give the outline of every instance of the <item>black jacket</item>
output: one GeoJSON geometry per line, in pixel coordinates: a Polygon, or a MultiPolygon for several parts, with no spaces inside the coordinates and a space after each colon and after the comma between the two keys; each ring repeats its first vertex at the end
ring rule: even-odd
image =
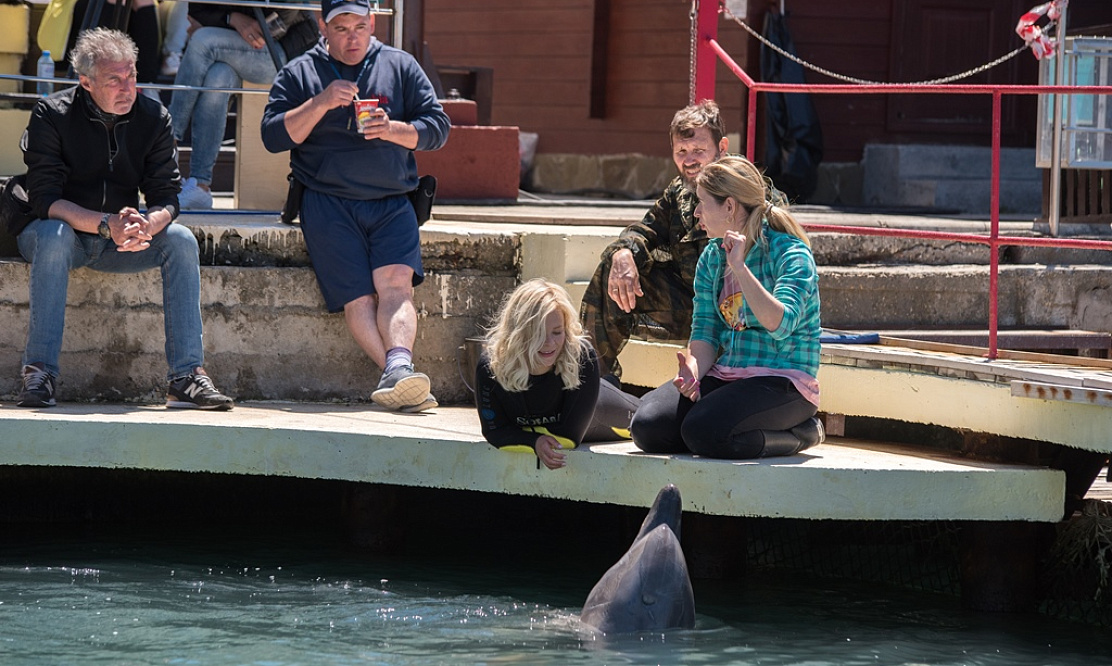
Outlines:
{"type": "Polygon", "coordinates": [[[115,140],[111,140],[107,124],[95,116],[90,107],[93,103],[85,90],[78,86],[52,94],[36,103],[21,142],[27,171],[27,190],[37,218],[48,218],[51,205],[60,198],[91,210],[114,213],[126,206],[139,207],[139,191],[143,193],[147,207],[165,206],[175,218],[179,208],[177,196],[181,186],[170,115],[162,105],[140,94],[129,113],[118,116],[112,130],[115,140]]]}

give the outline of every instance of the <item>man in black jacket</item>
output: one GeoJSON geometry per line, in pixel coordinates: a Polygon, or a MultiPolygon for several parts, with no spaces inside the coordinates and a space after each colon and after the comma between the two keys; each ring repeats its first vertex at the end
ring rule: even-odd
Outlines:
{"type": "Polygon", "coordinates": [[[99,27],[82,34],[70,56],[80,85],[48,96],[36,104],[22,141],[30,202],[37,218],[16,236],[21,255],[30,263],[30,322],[22,372],[23,386],[18,405],[28,407],[52,407],[63,333],[69,270],[83,266],[107,272],[132,273],[159,268],[162,276],[169,387],[167,407],[229,410],[234,402],[215,388],[203,368],[198,245],[191,231],[172,222],[177,217],[180,182],[169,114],[159,103],[136,94],[136,45],[124,33],[99,27]],[[140,190],[148,207],[145,215],[138,210],[140,190]]]}

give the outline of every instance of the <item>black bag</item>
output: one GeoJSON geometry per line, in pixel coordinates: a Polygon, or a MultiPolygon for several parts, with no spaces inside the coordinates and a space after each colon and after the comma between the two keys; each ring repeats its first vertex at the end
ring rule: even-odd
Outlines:
{"type": "Polygon", "coordinates": [[[287,177],[289,183],[286,201],[280,216],[280,222],[287,224],[295,224],[294,220],[299,217],[302,197],[305,187],[291,172],[287,177]]]}
{"type": "Polygon", "coordinates": [[[36,217],[32,208],[26,188],[26,173],[10,177],[0,188],[0,223],[13,238],[19,235],[28,224],[33,221],[36,217]]]}
{"type": "Polygon", "coordinates": [[[419,226],[423,225],[431,216],[431,211],[435,198],[436,188],[437,182],[435,177],[431,175],[420,176],[416,190],[407,193],[415,212],[417,221],[419,226]]]}

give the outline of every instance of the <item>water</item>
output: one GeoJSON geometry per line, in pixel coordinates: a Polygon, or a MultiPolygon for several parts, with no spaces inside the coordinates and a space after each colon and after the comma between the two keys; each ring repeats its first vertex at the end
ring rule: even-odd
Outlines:
{"type": "Polygon", "coordinates": [[[6,535],[0,557],[0,663],[10,666],[27,664],[334,665],[359,664],[554,664],[971,665],[1061,665],[1107,663],[1112,643],[1106,630],[1037,617],[965,613],[954,598],[841,582],[808,580],[797,575],[756,571],[739,583],[696,583],[697,626],[694,630],[606,639],[580,628],[576,611],[606,564],[550,549],[459,551],[447,543],[421,557],[376,557],[350,548],[328,531],[265,529],[207,530],[195,527],[175,535],[144,532],[88,535],[6,535]]]}

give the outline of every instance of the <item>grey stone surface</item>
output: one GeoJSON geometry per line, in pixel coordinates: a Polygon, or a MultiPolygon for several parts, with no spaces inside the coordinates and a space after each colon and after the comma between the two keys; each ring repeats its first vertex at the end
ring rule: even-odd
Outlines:
{"type": "Polygon", "coordinates": [[[588,193],[613,195],[622,198],[644,199],[657,197],[671,179],[675,177],[675,166],[669,158],[654,157],[637,154],[591,155],[542,153],[536,156],[528,187],[531,191],[561,194],[577,194],[588,193]]]}
{"type": "MultiPolygon", "coordinates": [[[[205,328],[206,366],[221,389],[240,399],[367,400],[381,373],[353,342],[341,315],[327,315],[311,267],[290,259],[299,253],[300,231],[295,227],[238,224],[227,228],[187,222],[199,237],[211,238],[224,263],[244,264],[202,266],[202,312],[205,328]]],[[[160,281],[156,272],[116,276],[80,268],[71,275],[59,392],[62,399],[158,402],[164,399],[166,371],[160,281]]],[[[433,390],[443,402],[463,402],[471,399],[457,368],[458,347],[485,326],[504,293],[516,284],[520,251],[517,233],[451,233],[422,231],[426,281],[414,291],[419,320],[415,353],[417,366],[433,378],[433,390]]],[[[0,397],[12,398],[18,390],[18,372],[27,329],[28,265],[20,260],[0,260],[0,362],[0,397]]]]}
{"type": "MultiPolygon", "coordinates": [[[[182,219],[216,250],[202,268],[202,305],[208,366],[221,388],[240,399],[366,401],[380,373],[352,341],[341,316],[327,314],[303,249],[299,229],[261,220],[213,214],[182,219]]],[[[551,208],[534,207],[477,208],[487,222],[434,221],[422,228],[422,249],[428,278],[414,293],[420,319],[415,349],[417,366],[433,378],[433,390],[444,403],[468,402],[472,397],[460,376],[460,348],[466,338],[478,335],[504,296],[531,267],[523,266],[523,238],[531,233],[552,236],[568,254],[617,236],[618,227],[641,217],[643,206],[551,208]]],[[[839,328],[987,327],[988,317],[988,250],[983,245],[945,241],[859,236],[823,231],[810,234],[820,271],[824,326],[839,328]]],[[[82,269],[72,273],[59,394],[63,400],[163,401],[166,375],[160,283],[156,273],[114,276],[82,269]]],[[[999,324],[1010,327],[1063,327],[1112,332],[1112,254],[1106,251],[1011,247],[1002,252],[999,324]]],[[[18,390],[17,376],[26,334],[28,265],[20,260],[2,260],[0,270],[0,399],[11,400],[18,390]]],[[[804,206],[797,211],[801,222],[834,226],[891,227],[985,233],[985,221],[840,212],[804,206]]],[[[1039,235],[1031,222],[1009,222],[1001,233],[1013,236],[1039,235]]],[[[551,279],[571,279],[568,266],[595,262],[596,252],[588,260],[570,256],[552,263],[566,272],[551,279]]],[[[445,217],[467,218],[466,207],[444,207],[445,217]]]]}
{"type": "MultiPolygon", "coordinates": [[[[888,145],[871,144],[865,147],[863,161],[863,198],[866,205],[930,207],[955,210],[966,213],[988,214],[990,207],[991,185],[991,149],[967,146],[888,145]]],[[[1000,196],[1001,212],[1038,214],[1041,208],[1042,174],[1034,165],[1034,149],[1003,148],[1000,155],[1001,173],[1000,196]]]]}

